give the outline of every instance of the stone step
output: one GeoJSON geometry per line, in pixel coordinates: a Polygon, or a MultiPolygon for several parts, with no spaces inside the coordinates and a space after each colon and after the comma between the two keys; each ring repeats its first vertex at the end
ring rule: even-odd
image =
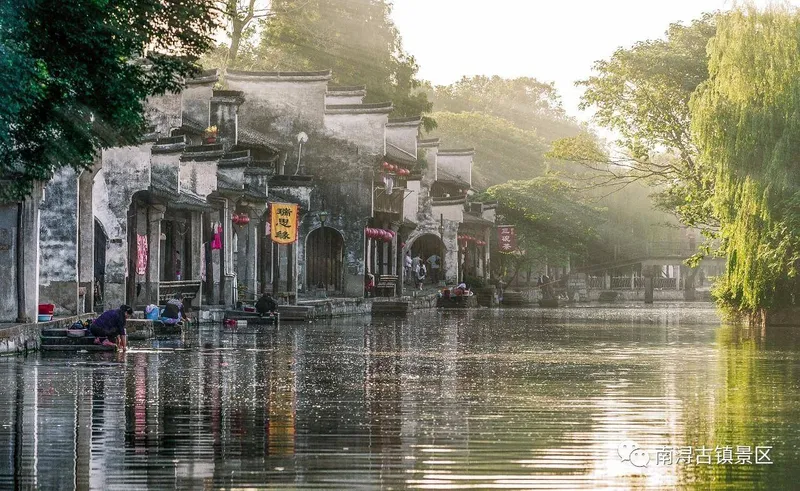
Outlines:
{"type": "Polygon", "coordinates": [[[42,336],[40,339],[42,345],[72,345],[76,346],[81,345],[90,345],[94,344],[95,337],[84,337],[76,338],[64,336],[42,336]]]}
{"type": "Polygon", "coordinates": [[[281,322],[288,321],[304,321],[309,320],[312,316],[313,310],[313,306],[291,305],[279,305],[277,309],[281,322]]]}
{"type": "Polygon", "coordinates": [[[90,345],[65,345],[63,344],[59,345],[42,345],[41,348],[42,351],[81,351],[83,350],[91,352],[100,352],[115,351],[117,347],[112,347],[92,344],[90,345]]]}
{"type": "Polygon", "coordinates": [[[407,314],[411,309],[411,303],[407,301],[374,301],[371,310],[372,314],[407,314]]]}

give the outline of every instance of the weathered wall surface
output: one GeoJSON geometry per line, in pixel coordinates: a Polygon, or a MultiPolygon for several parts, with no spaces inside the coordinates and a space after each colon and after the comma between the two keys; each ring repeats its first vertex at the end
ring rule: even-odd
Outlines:
{"type": "Polygon", "coordinates": [[[217,189],[217,165],[216,161],[204,161],[182,160],[179,164],[179,173],[180,189],[190,191],[204,198],[217,189]]]}
{"type": "Polygon", "coordinates": [[[396,153],[398,157],[415,159],[417,156],[417,137],[419,130],[419,118],[409,122],[394,122],[390,119],[386,127],[387,154],[392,155],[396,153]]]}
{"type": "Polygon", "coordinates": [[[209,126],[210,116],[210,100],[212,96],[213,86],[218,80],[217,70],[205,71],[201,76],[186,81],[186,87],[182,93],[182,122],[190,125],[203,127],[200,129],[204,129],[209,126]]]}
{"type": "Polygon", "coordinates": [[[336,105],[357,104],[361,104],[366,94],[366,88],[362,86],[360,87],[345,87],[333,88],[329,87],[326,93],[325,102],[326,105],[336,105]]]}
{"type": "Polygon", "coordinates": [[[385,155],[385,127],[388,120],[387,114],[373,113],[351,113],[347,112],[332,113],[325,113],[325,130],[331,136],[354,144],[359,147],[359,152],[379,156],[385,155]]]}
{"type": "Polygon", "coordinates": [[[244,128],[248,128],[267,135],[277,135],[285,137],[293,137],[299,131],[311,132],[322,130],[325,99],[330,72],[322,72],[315,74],[292,75],[264,74],[229,71],[226,80],[229,89],[243,92],[245,101],[239,108],[239,124],[244,128]]]}
{"type": "Polygon", "coordinates": [[[409,192],[404,199],[404,206],[403,210],[405,219],[412,222],[417,222],[417,216],[419,212],[421,181],[407,181],[407,189],[409,192]]]}
{"type": "Polygon", "coordinates": [[[464,213],[464,203],[454,204],[447,204],[445,205],[433,203],[431,206],[433,216],[437,219],[439,219],[440,215],[446,220],[457,222],[462,222],[464,213]]]}
{"type": "Polygon", "coordinates": [[[155,132],[162,136],[170,136],[170,130],[181,127],[182,111],[182,93],[174,94],[168,93],[161,96],[157,96],[149,97],[145,106],[145,113],[148,123],[155,127],[155,132]]]}
{"type": "Polygon", "coordinates": [[[117,306],[125,302],[125,280],[128,274],[127,262],[128,258],[128,244],[127,238],[128,226],[127,215],[133,196],[136,192],[148,189],[151,177],[150,155],[151,143],[144,143],[140,145],[103,150],[102,156],[102,168],[96,176],[93,189],[94,199],[94,214],[108,236],[106,256],[105,297],[106,305],[117,306]]]}
{"type": "Polygon", "coordinates": [[[474,152],[468,151],[449,151],[439,150],[437,157],[437,163],[438,169],[446,172],[463,180],[471,185],[472,181],[471,175],[472,171],[473,156],[474,152]]]}
{"type": "Polygon", "coordinates": [[[56,315],[75,314],[78,309],[78,223],[79,209],[78,176],[72,168],[65,167],[56,172],[45,188],[45,198],[40,207],[40,264],[39,289],[40,303],[54,303],[56,315]]]}
{"type": "Polygon", "coordinates": [[[17,239],[18,227],[17,223],[18,213],[18,205],[14,203],[0,205],[0,285],[4,285],[0,290],[0,322],[7,322],[14,321],[17,316],[17,239]]]}

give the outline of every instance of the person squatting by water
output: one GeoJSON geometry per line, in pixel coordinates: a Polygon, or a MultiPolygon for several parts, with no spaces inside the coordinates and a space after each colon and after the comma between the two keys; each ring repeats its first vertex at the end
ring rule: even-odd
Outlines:
{"type": "Polygon", "coordinates": [[[264,293],[259,299],[256,303],[255,308],[258,313],[263,316],[267,314],[275,314],[277,310],[277,303],[274,299],[270,293],[264,293]]]}
{"type": "Polygon", "coordinates": [[[119,309],[113,310],[107,310],[91,323],[90,331],[95,338],[95,344],[106,346],[115,346],[123,350],[127,350],[127,344],[126,321],[133,313],[132,307],[126,305],[121,305],[119,309]]]}
{"type": "Polygon", "coordinates": [[[161,314],[161,321],[165,324],[174,325],[182,321],[189,321],[184,311],[183,298],[182,294],[178,293],[174,297],[167,302],[161,314]]]}

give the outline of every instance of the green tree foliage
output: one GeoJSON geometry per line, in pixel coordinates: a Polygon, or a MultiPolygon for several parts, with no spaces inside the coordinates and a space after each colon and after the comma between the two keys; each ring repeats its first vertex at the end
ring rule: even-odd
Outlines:
{"type": "Polygon", "coordinates": [[[265,18],[269,15],[269,10],[265,7],[265,0],[215,0],[215,7],[227,23],[226,33],[230,39],[229,44],[218,46],[212,51],[206,54],[209,59],[213,59],[216,63],[213,68],[236,68],[239,54],[243,47],[248,55],[252,58],[252,48],[251,40],[255,33],[257,25],[257,20],[265,18]]]}
{"type": "Polygon", "coordinates": [[[86,0],[0,0],[0,127],[0,177],[4,180],[0,194],[2,199],[20,199],[28,194],[34,182],[48,180],[59,167],[70,166],[79,169],[90,167],[98,149],[135,143],[146,129],[143,106],[148,96],[182,89],[181,77],[191,75],[198,66],[193,61],[210,46],[210,35],[215,26],[210,0],[122,0],[108,1],[86,0]]]}
{"type": "Polygon", "coordinates": [[[722,248],[728,257],[727,273],[716,292],[724,305],[758,317],[767,309],[796,305],[800,299],[800,282],[797,274],[800,261],[800,141],[797,136],[800,132],[800,15],[796,9],[774,7],[764,11],[748,8],[736,10],[720,19],[717,35],[710,44],[709,79],[699,90],[692,103],[693,136],[701,151],[701,158],[716,170],[715,208],[719,217],[722,248]]]}
{"type": "Polygon", "coordinates": [[[543,155],[547,148],[546,143],[532,131],[519,128],[507,120],[483,113],[469,112],[458,113],[436,112],[432,114],[439,126],[437,133],[448,148],[457,148],[474,147],[476,151],[473,172],[473,188],[482,189],[514,179],[527,179],[542,175],[546,172],[543,155]]]}
{"type": "Polygon", "coordinates": [[[581,127],[564,112],[560,98],[553,83],[545,83],[531,77],[522,77],[508,79],[497,76],[475,76],[471,78],[465,77],[452,84],[429,89],[436,110],[458,113],[481,113],[505,119],[523,130],[534,131],[547,142],[563,137],[573,136],[581,131],[581,127]]]}
{"type": "MultiPolygon", "coordinates": [[[[334,83],[341,85],[366,85],[368,90],[366,102],[393,101],[396,116],[415,116],[429,112],[432,108],[426,93],[420,90],[420,82],[417,78],[418,66],[415,58],[403,50],[400,35],[390,16],[392,4],[385,0],[272,0],[272,14],[266,23],[258,53],[249,69],[289,71],[332,69],[334,83]]],[[[435,129],[435,121],[429,117],[424,120],[425,130],[435,129]]]]}
{"type": "Polygon", "coordinates": [[[570,185],[554,177],[538,177],[533,179],[512,181],[490,187],[485,193],[484,198],[493,199],[498,202],[498,222],[516,226],[517,241],[520,249],[525,253],[512,256],[515,267],[519,269],[534,264],[543,264],[545,260],[551,264],[557,264],[568,259],[575,261],[587,257],[590,244],[598,238],[597,231],[599,226],[603,221],[603,211],[584,202],[581,195],[570,185]]]}
{"type": "Polygon", "coordinates": [[[622,186],[633,181],[642,180],[657,188],[657,201],[662,207],[675,213],[688,225],[715,228],[716,220],[709,202],[714,190],[713,172],[698,159],[698,150],[691,136],[689,101],[696,88],[708,78],[706,47],[716,30],[716,17],[710,13],[688,25],[671,24],[664,39],[643,41],[630,48],[617,50],[610,59],[596,62],[594,68],[596,75],[578,83],[586,88],[582,101],[582,108],[596,108],[596,122],[620,135],[616,145],[621,151],[608,155],[604,151],[590,148],[595,144],[585,137],[570,137],[556,145],[550,156],[557,159],[576,162],[589,166],[601,184],[622,186]]]}

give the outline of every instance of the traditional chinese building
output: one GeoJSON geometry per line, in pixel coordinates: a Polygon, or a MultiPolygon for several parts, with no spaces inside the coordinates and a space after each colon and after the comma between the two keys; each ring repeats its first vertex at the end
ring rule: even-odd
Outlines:
{"type": "Polygon", "coordinates": [[[365,273],[396,279],[398,290],[403,289],[403,253],[441,257],[442,281],[452,284],[467,276],[489,278],[488,242],[495,211],[492,204],[466,203],[471,187],[473,149],[439,150],[439,139],[419,139],[421,118],[391,119],[392,103],[364,103],[366,87],[332,87],[330,72],[226,72],[224,90],[219,90],[220,72],[212,70],[186,82],[183,92],[150,99],[146,110],[151,129],[138,145],[103,150],[92,169],[79,174],[64,168],[23,203],[0,204],[0,322],[35,318],[38,303],[54,303],[58,314],[77,313],[129,304],[140,307],[182,292],[195,308],[202,305],[231,305],[269,290],[289,301],[324,295],[362,296],[365,273]]]}

